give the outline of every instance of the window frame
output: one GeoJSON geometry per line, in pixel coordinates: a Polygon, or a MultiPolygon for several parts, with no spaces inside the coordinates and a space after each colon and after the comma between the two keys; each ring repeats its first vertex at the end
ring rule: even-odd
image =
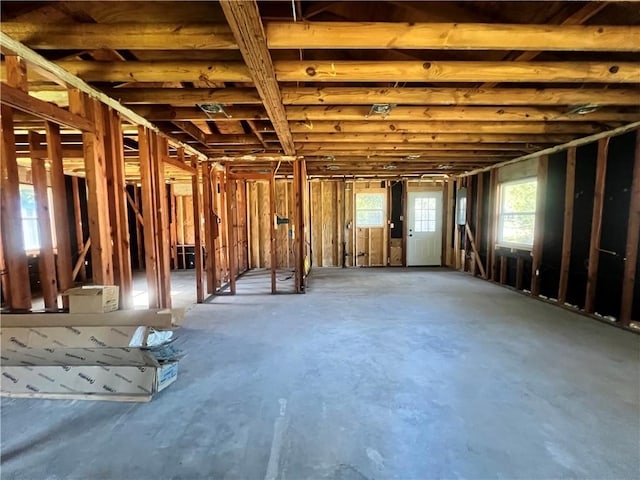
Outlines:
{"type": "Polygon", "coordinates": [[[386,191],[356,191],[356,197],[354,203],[354,222],[356,228],[385,228],[386,224],[387,216],[387,195],[386,191]],[[358,195],[376,195],[382,197],[382,207],[379,209],[358,209],[358,195]],[[360,224],[358,221],[358,212],[361,211],[376,212],[380,211],[382,213],[381,222],[380,224],[360,224]]]}
{"type": "Polygon", "coordinates": [[[498,201],[496,243],[496,247],[508,248],[528,251],[532,251],[535,243],[535,224],[537,209],[538,181],[537,176],[530,176],[521,178],[510,180],[499,183],[498,188],[498,201]],[[536,188],[535,208],[533,212],[503,213],[504,191],[505,187],[535,182],[536,188]],[[507,215],[512,215],[533,216],[534,221],[533,223],[532,242],[530,245],[516,242],[510,242],[502,239],[503,235],[504,217],[507,215]]]}

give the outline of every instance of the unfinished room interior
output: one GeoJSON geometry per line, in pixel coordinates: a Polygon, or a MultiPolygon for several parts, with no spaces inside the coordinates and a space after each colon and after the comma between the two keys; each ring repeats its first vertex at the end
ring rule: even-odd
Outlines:
{"type": "Polygon", "coordinates": [[[1,479],[455,479],[636,479],[640,477],[640,186],[640,2],[554,1],[543,2],[222,0],[218,1],[2,1],[1,6],[1,213],[0,257],[2,312],[0,317],[1,479]]]}

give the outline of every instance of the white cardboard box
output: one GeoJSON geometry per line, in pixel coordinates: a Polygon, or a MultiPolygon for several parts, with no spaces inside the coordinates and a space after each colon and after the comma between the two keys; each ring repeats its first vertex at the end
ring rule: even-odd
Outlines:
{"type": "Polygon", "coordinates": [[[102,399],[110,399],[117,400],[124,396],[127,400],[148,401],[152,395],[164,389],[177,379],[178,361],[157,366],[151,365],[137,366],[1,366],[1,395],[18,397],[25,396],[44,398],[65,398],[66,394],[75,399],[80,395],[87,397],[98,396],[102,399]]]}
{"type": "Polygon", "coordinates": [[[69,296],[69,312],[72,314],[87,313],[104,313],[117,310],[119,305],[119,287],[112,285],[96,285],[94,286],[86,286],[69,289],[64,294],[69,296]]]}

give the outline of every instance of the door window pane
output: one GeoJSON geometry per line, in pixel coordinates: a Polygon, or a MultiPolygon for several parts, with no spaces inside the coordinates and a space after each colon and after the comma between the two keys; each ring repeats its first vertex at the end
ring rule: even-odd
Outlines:
{"type": "Polygon", "coordinates": [[[414,232],[436,232],[436,198],[415,198],[414,205],[414,232]]]}

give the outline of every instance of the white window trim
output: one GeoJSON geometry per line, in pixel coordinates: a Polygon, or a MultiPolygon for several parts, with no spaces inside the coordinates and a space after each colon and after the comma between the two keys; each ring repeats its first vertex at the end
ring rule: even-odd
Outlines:
{"type": "Polygon", "coordinates": [[[505,241],[501,240],[503,221],[502,205],[503,199],[503,189],[505,186],[521,184],[525,183],[536,182],[536,190],[537,188],[537,176],[533,176],[531,177],[527,177],[501,182],[498,187],[499,197],[498,210],[497,214],[498,218],[496,237],[496,247],[501,248],[514,249],[528,251],[532,251],[535,240],[535,216],[537,212],[526,212],[518,213],[518,215],[533,215],[534,219],[534,240],[531,245],[505,241]]]}

